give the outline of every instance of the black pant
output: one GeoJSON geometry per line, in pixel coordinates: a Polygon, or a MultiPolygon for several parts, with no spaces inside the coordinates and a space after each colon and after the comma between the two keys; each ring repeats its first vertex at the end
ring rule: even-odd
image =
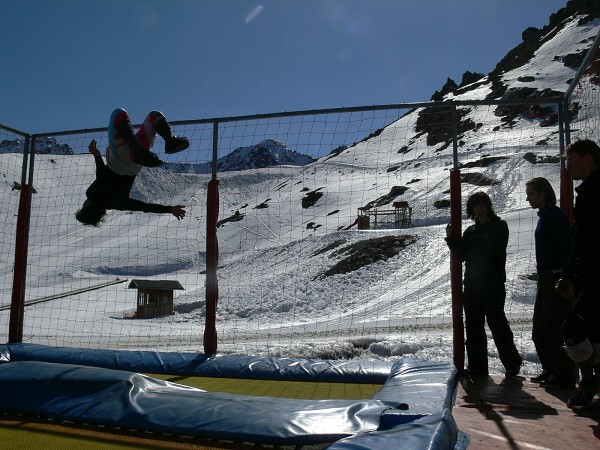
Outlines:
{"type": "Polygon", "coordinates": [[[543,369],[551,372],[566,382],[575,382],[577,374],[577,367],[564,350],[561,329],[562,324],[567,318],[571,309],[570,302],[557,293],[554,287],[561,275],[560,273],[554,274],[538,274],[538,284],[533,316],[532,339],[541,364],[543,369]]]}
{"type": "Polygon", "coordinates": [[[465,285],[463,299],[463,305],[465,314],[466,336],[466,348],[468,360],[468,368],[471,370],[488,371],[487,348],[487,336],[485,330],[486,319],[498,351],[500,360],[507,370],[519,368],[522,362],[520,355],[514,343],[514,338],[504,311],[505,296],[506,292],[503,284],[496,286],[479,286],[465,285]]]}

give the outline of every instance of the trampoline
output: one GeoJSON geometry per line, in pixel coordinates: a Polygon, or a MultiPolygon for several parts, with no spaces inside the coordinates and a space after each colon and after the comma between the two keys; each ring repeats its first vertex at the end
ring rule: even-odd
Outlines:
{"type": "Polygon", "coordinates": [[[210,356],[188,353],[76,349],[29,344],[7,344],[0,346],[0,382],[4,389],[0,401],[0,411],[11,414],[22,414],[67,421],[140,430],[156,433],[197,437],[231,442],[294,447],[325,445],[331,449],[431,448],[448,449],[467,448],[468,437],[459,431],[451,412],[456,398],[458,375],[452,363],[402,359],[396,362],[348,360],[318,360],[218,354],[210,356]],[[382,384],[373,397],[358,400],[338,399],[299,399],[212,392],[148,376],[143,373],[186,376],[258,380],[382,384]]]}

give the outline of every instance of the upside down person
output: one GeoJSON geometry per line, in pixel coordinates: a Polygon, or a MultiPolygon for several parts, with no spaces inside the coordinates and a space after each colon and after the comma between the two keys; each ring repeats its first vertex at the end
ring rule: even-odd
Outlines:
{"type": "Polygon", "coordinates": [[[99,226],[108,209],[138,211],[153,213],[171,213],[179,220],[185,217],[186,212],[182,205],[170,206],[143,202],[129,197],[136,176],[143,167],[158,167],[164,163],[156,154],[151,151],[158,133],[165,141],[165,153],[170,154],[179,152],[189,147],[188,138],[173,136],[169,122],[161,112],[153,111],[149,113],[140,129],[135,135],[128,113],[123,109],[116,109],[111,116],[109,127],[109,145],[106,156],[107,164],[105,164],[94,140],[90,142],[88,149],[94,157],[96,165],[96,178],[86,191],[86,199],[82,207],[76,213],[76,220],[85,225],[99,226]]]}

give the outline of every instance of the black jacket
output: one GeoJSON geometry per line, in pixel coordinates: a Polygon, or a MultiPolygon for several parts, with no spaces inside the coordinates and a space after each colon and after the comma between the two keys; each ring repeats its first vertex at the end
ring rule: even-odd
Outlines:
{"type": "Polygon", "coordinates": [[[96,168],[96,179],[86,191],[87,198],[95,205],[108,209],[139,211],[155,213],[167,213],[171,212],[171,206],[166,206],[158,204],[151,204],[143,202],[139,200],[129,198],[130,192],[136,176],[118,175],[109,169],[105,164],[101,156],[95,156],[96,168]]]}
{"type": "Polygon", "coordinates": [[[600,286],[600,169],[595,169],[576,189],[577,195],[574,210],[574,223],[571,229],[571,247],[568,260],[562,275],[573,282],[578,291],[588,291],[588,297],[597,298],[600,286]]]}
{"type": "Polygon", "coordinates": [[[489,222],[483,224],[477,221],[466,229],[460,239],[456,239],[450,236],[445,239],[450,249],[460,260],[465,262],[464,286],[486,287],[503,285],[506,280],[506,250],[508,242],[509,232],[506,222],[494,215],[489,222]]]}

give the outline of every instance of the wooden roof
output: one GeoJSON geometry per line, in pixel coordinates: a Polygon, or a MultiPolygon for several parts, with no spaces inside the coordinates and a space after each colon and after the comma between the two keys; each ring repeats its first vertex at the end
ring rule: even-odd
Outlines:
{"type": "Polygon", "coordinates": [[[147,289],[162,290],[184,290],[183,286],[176,280],[151,280],[133,279],[127,288],[147,289]]]}

